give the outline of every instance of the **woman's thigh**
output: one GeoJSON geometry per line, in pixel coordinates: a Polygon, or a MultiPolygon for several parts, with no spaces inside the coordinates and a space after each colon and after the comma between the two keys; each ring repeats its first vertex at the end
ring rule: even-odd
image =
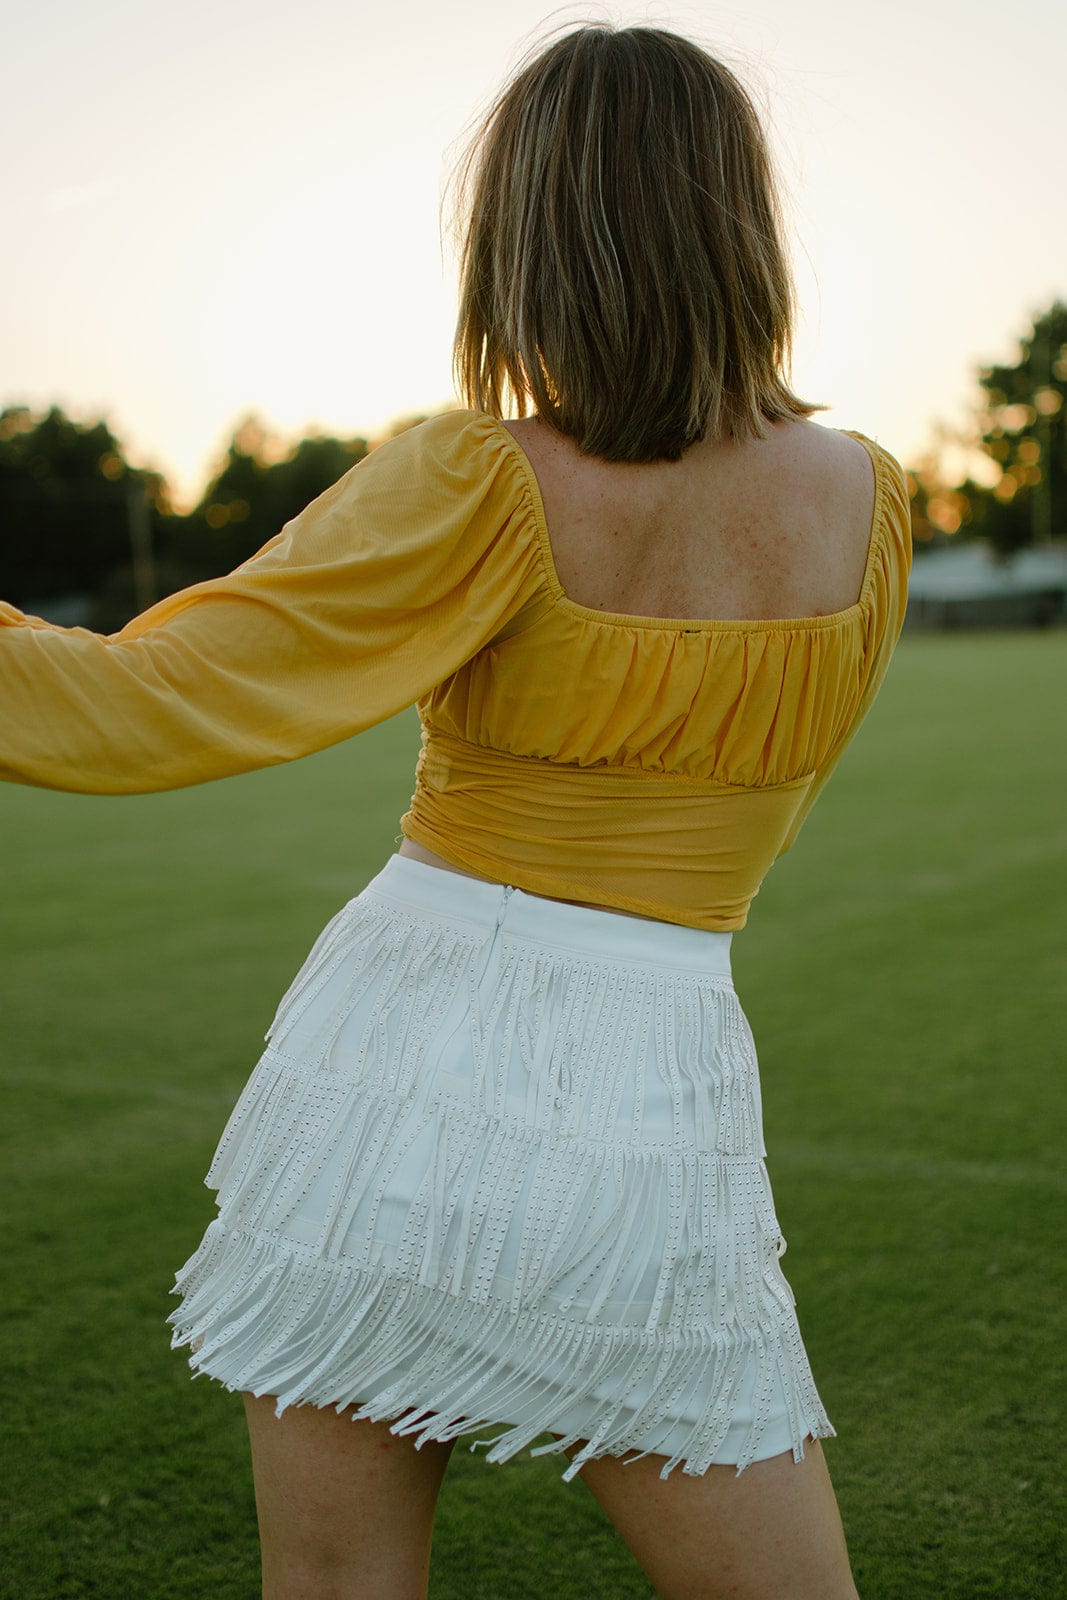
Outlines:
{"type": "Polygon", "coordinates": [[[262,1555],[264,1600],[349,1600],[425,1600],[436,1499],[454,1443],[429,1441],[417,1450],[412,1438],[391,1434],[388,1423],[352,1419],[353,1406],[339,1414],[331,1407],[297,1406],[276,1417],[274,1397],[243,1394],[250,1439],[262,1555]]]}
{"type": "MultiPolygon", "coordinates": [[[[585,1463],[579,1474],[633,1553],[661,1600],[852,1600],[857,1600],[837,1504],[819,1442],[805,1440],[805,1460],[796,1464],[790,1452],[750,1465],[738,1476],[733,1465],[713,1465],[702,1476],[688,1475],[676,1467],[665,1480],[659,1476],[664,1458],[650,1455],[626,1465],[622,1458],[606,1457],[585,1463]]],[[[578,1443],[565,1451],[571,1457],[582,1446],[578,1443]]]]}

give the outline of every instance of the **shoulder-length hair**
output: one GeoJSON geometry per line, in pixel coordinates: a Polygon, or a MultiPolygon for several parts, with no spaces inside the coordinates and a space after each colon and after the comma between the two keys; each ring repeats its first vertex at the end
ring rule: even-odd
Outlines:
{"type": "Polygon", "coordinates": [[[805,417],[827,407],[798,399],[782,377],[791,356],[795,293],[782,241],[782,211],[768,147],[753,102],[735,74],[695,44],[662,29],[594,24],[567,33],[522,66],[479,122],[462,159],[459,191],[460,301],[453,351],[454,378],[465,405],[502,418],[506,391],[523,417],[529,397],[539,418],[574,440],[583,452],[612,461],[675,460],[704,435],[765,438],[763,421],[805,417]]]}

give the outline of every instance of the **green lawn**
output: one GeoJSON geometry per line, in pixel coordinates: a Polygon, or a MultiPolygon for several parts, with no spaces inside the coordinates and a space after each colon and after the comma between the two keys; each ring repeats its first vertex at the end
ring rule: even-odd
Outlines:
{"type": "MultiPolygon", "coordinates": [[[[1053,1600],[1064,1595],[1064,1138],[1063,1025],[1067,828],[1067,634],[906,637],[879,703],[789,857],[772,872],[735,947],[735,974],[760,1046],[769,1163],[809,1355],[839,1437],[826,1445],[863,1600],[1053,1600]]],[[[7,1514],[0,1539],[0,1594],[23,1600],[89,1595],[147,1600],[254,1600],[259,1592],[254,1506],[241,1402],[208,1380],[191,1382],[184,1352],[171,1353],[166,1322],[174,1271],[194,1249],[214,1207],[200,1179],[281,994],[323,923],[387,858],[410,790],[417,729],[412,714],[296,765],[167,795],[111,799],[0,787],[2,1015],[6,1197],[1,1371],[7,1514]]],[[[650,1589],[581,1483],[562,1484],[559,1456],[491,1465],[459,1444],[439,1503],[432,1600],[648,1600],[650,1589]]]]}

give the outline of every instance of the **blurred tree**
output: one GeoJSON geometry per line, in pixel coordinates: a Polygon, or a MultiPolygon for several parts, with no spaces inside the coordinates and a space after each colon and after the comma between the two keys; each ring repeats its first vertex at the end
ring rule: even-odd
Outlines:
{"type": "Polygon", "coordinates": [[[973,532],[987,537],[1004,555],[1024,546],[1067,536],[1067,304],[1057,298],[1048,310],[1033,316],[1031,329],[1019,339],[1019,360],[1013,365],[993,365],[979,369],[979,381],[986,397],[977,417],[978,443],[996,465],[1000,475],[993,488],[971,495],[973,532]]]}
{"type": "Polygon", "coordinates": [[[916,551],[943,545],[956,538],[964,539],[970,535],[974,516],[973,491],[978,487],[970,480],[958,485],[946,483],[940,453],[932,448],[918,458],[906,472],[911,505],[912,529],[916,551]]]}
{"type": "Polygon", "coordinates": [[[960,540],[985,538],[1003,557],[1024,546],[1067,536],[1067,304],[1057,299],[1048,310],[1033,316],[1031,329],[1020,338],[1018,362],[977,368],[976,379],[984,394],[968,426],[958,430],[937,423],[934,444],[907,469],[916,553],[960,540]],[[946,466],[946,451],[962,451],[965,458],[979,452],[987,458],[979,475],[953,479],[946,466]]]}
{"type": "MultiPolygon", "coordinates": [[[[372,448],[365,437],[342,439],[317,434],[291,443],[272,434],[254,413],[239,420],[222,461],[192,513],[176,515],[165,480],[157,473],[132,468],[105,422],[76,423],[55,406],[41,417],[20,405],[0,412],[0,595],[18,605],[48,613],[50,597],[62,614],[67,596],[82,597],[81,622],[100,633],[113,633],[155,600],[193,583],[225,574],[251,556],[372,448]]],[[[395,421],[385,437],[393,437],[426,418],[421,414],[395,421]]]]}
{"type": "Polygon", "coordinates": [[[54,405],[45,415],[36,415],[26,406],[13,406],[0,411],[0,595],[21,607],[56,595],[95,592],[117,567],[133,568],[135,547],[139,547],[138,587],[147,604],[154,598],[150,554],[170,507],[165,482],[159,474],[130,467],[115,436],[103,420],[88,424],[75,422],[54,405]]]}

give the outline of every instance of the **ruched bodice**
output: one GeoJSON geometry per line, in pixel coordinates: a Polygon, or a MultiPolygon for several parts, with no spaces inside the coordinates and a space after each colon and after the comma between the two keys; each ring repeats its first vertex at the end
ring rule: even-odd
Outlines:
{"type": "Polygon", "coordinates": [[[433,418],[376,449],[233,574],[169,596],[111,637],[55,627],[0,603],[0,777],[90,792],[133,792],[182,786],[297,757],[359,731],[415,701],[423,724],[423,745],[404,833],[460,867],[533,892],[580,899],[704,929],[739,929],[768,866],[787,848],[879,687],[902,625],[911,545],[907,485],[896,459],[860,433],[875,469],[876,493],[865,573],[858,601],[843,612],[801,619],[742,621],[634,617],[582,607],[565,595],[556,570],[536,476],[511,432],[485,413],[458,411],[433,418]]]}
{"type": "Polygon", "coordinates": [[[611,767],[751,787],[790,782],[819,768],[853,716],[863,687],[867,618],[862,610],[831,626],[727,630],[638,629],[622,623],[595,623],[549,604],[522,631],[489,646],[419,704],[429,729],[518,757],[535,757],[579,767],[611,767]]]}

